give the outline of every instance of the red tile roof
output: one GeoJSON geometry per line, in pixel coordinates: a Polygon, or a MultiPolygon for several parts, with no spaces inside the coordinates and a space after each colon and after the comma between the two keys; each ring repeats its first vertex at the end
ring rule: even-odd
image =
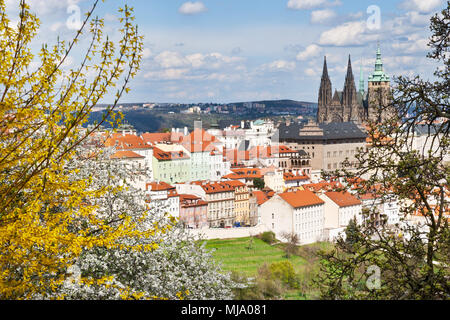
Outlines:
{"type": "Polygon", "coordinates": [[[359,205],[361,204],[361,201],[351,194],[347,192],[339,192],[329,191],[331,192],[326,192],[325,195],[338,205],[340,207],[346,207],[350,206],[359,205]]]}
{"type": "Polygon", "coordinates": [[[159,191],[172,190],[176,189],[175,187],[170,185],[170,184],[160,181],[162,182],[151,182],[146,184],[146,187],[148,191],[159,191]]]}
{"type": "Polygon", "coordinates": [[[317,192],[323,190],[333,190],[333,189],[342,187],[342,185],[338,182],[327,182],[323,181],[323,182],[308,184],[303,185],[303,187],[305,190],[309,190],[315,192],[317,192]]]}
{"type": "Polygon", "coordinates": [[[196,184],[202,187],[204,191],[208,194],[218,193],[227,192],[234,192],[234,187],[231,186],[223,182],[212,182],[198,181],[194,181],[193,184],[196,184]]]}
{"type": "Polygon", "coordinates": [[[324,201],[317,196],[312,192],[308,190],[299,190],[295,192],[287,192],[279,194],[280,197],[294,208],[306,207],[315,205],[319,205],[324,203],[324,201]]]}
{"type": "Polygon", "coordinates": [[[238,180],[228,180],[230,181],[226,181],[222,182],[234,188],[239,187],[244,187],[248,186],[244,183],[238,180]]]}
{"type": "Polygon", "coordinates": [[[189,155],[185,152],[181,151],[170,151],[166,152],[154,146],[153,151],[153,155],[157,160],[162,161],[178,160],[189,159],[189,155]]]}
{"type": "Polygon", "coordinates": [[[283,175],[285,181],[300,181],[309,180],[309,178],[307,175],[303,174],[299,175],[300,174],[295,174],[291,172],[285,172],[283,175]]]}
{"type": "Polygon", "coordinates": [[[135,135],[128,134],[124,135],[115,133],[106,139],[105,144],[106,147],[115,147],[120,150],[146,149],[150,149],[151,147],[145,143],[143,139],[142,138],[135,135]]]}
{"type": "Polygon", "coordinates": [[[261,191],[253,191],[252,194],[256,197],[258,206],[259,205],[263,205],[262,204],[269,200],[269,197],[265,192],[261,191]]]}
{"type": "Polygon", "coordinates": [[[207,206],[208,204],[209,203],[205,201],[201,199],[201,198],[194,195],[186,194],[181,194],[179,195],[180,199],[180,206],[184,208],[191,207],[207,206]]]}
{"type": "Polygon", "coordinates": [[[118,151],[114,153],[114,154],[110,156],[110,159],[141,159],[146,158],[132,151],[126,150],[124,151],[118,151]]]}
{"type": "Polygon", "coordinates": [[[257,168],[240,168],[236,169],[232,169],[232,173],[225,176],[223,177],[226,179],[238,180],[239,179],[248,179],[263,178],[263,175],[261,174],[261,170],[257,168]]]}

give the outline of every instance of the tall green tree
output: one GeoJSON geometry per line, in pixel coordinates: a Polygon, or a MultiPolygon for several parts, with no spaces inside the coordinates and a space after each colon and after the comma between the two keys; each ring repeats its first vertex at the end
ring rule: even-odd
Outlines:
{"type": "Polygon", "coordinates": [[[419,76],[397,78],[388,102],[380,107],[380,112],[388,108],[393,112],[392,117],[381,123],[370,123],[368,132],[371,145],[357,155],[359,165],[357,171],[338,170],[334,175],[347,181],[359,181],[356,192],[373,194],[382,201],[397,200],[400,207],[401,222],[393,226],[368,223],[353,229],[351,247],[342,239],[338,240],[334,251],[328,254],[322,253],[321,273],[316,282],[324,299],[450,299],[450,258],[449,251],[450,237],[449,224],[450,170],[448,160],[449,153],[450,85],[449,77],[450,57],[450,2],[447,2],[446,8],[432,17],[430,23],[431,37],[429,43],[430,51],[427,57],[438,64],[433,81],[423,79],[419,76]],[[420,149],[415,147],[415,137],[420,129],[425,141],[420,149]],[[356,179],[363,177],[363,182],[356,179]]]}

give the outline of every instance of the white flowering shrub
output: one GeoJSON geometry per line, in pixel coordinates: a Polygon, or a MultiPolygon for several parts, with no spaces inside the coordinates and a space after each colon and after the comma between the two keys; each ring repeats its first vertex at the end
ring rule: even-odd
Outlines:
{"type": "MultiPolygon", "coordinates": [[[[108,219],[112,224],[126,216],[136,221],[141,229],[158,227],[158,231],[145,238],[132,238],[120,239],[124,247],[112,249],[100,248],[83,248],[82,253],[67,272],[73,275],[50,298],[78,299],[79,300],[92,299],[96,300],[129,298],[136,299],[179,299],[202,300],[225,300],[233,298],[232,289],[235,285],[230,278],[230,274],[224,272],[214,260],[210,252],[198,241],[189,236],[180,225],[161,208],[153,209],[146,214],[146,219],[142,220],[143,213],[147,211],[144,192],[133,187],[133,180],[137,178],[137,169],[121,161],[109,159],[110,152],[106,151],[94,157],[81,157],[71,164],[79,169],[78,174],[84,177],[91,177],[93,188],[111,188],[103,197],[87,200],[98,205],[96,214],[103,219],[108,219]],[[129,244],[153,247],[151,250],[129,250],[129,244]],[[108,279],[100,284],[83,281],[83,279],[108,279]]],[[[73,227],[87,222],[80,219],[73,227]]],[[[92,151],[81,150],[84,156],[92,151]]],[[[48,298],[40,296],[36,299],[48,298]]]]}

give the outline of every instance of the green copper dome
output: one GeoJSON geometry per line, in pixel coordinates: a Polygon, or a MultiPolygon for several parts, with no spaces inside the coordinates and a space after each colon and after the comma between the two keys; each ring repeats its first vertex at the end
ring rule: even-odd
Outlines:
{"type": "Polygon", "coordinates": [[[390,82],[390,80],[389,76],[387,76],[383,70],[383,63],[381,57],[381,50],[379,46],[378,47],[376,57],[375,70],[374,72],[368,79],[369,82],[390,82]]]}

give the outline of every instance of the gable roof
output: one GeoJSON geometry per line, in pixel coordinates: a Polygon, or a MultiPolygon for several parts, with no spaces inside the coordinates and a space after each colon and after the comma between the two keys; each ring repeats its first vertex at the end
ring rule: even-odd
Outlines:
{"type": "Polygon", "coordinates": [[[340,207],[345,207],[359,205],[361,204],[361,201],[359,200],[354,196],[348,192],[340,192],[330,191],[325,193],[325,195],[340,207]]]}
{"type": "Polygon", "coordinates": [[[181,151],[169,151],[167,152],[160,149],[154,146],[153,151],[153,156],[159,161],[164,161],[179,160],[190,159],[189,155],[185,152],[181,151]]]}
{"type": "Polygon", "coordinates": [[[317,196],[312,192],[308,190],[298,190],[295,192],[287,192],[279,194],[280,197],[290,205],[294,208],[306,207],[315,205],[319,205],[324,203],[324,201],[317,196]]]}
{"type": "Polygon", "coordinates": [[[128,150],[118,150],[120,151],[116,151],[112,156],[111,154],[110,159],[141,159],[146,158],[132,151],[128,150]]]}

